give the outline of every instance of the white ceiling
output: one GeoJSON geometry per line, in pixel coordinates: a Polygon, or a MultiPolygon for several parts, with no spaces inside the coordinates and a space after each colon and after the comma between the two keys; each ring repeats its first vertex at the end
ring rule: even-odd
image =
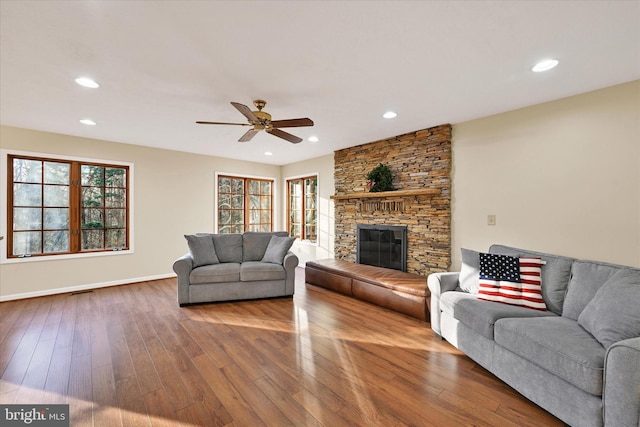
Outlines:
{"type": "Polygon", "coordinates": [[[585,92],[640,78],[640,1],[142,1],[0,1],[0,121],[6,125],[154,147],[281,165],[324,155],[345,148],[444,123],[457,123],[585,92]],[[244,122],[244,117],[228,103],[233,100],[251,106],[255,98],[265,98],[274,120],[309,117],[315,121],[315,127],[284,129],[305,139],[297,146],[263,132],[247,143],[236,142],[248,127],[195,125],[195,120],[244,122]],[[557,69],[544,73],[531,73],[530,66],[547,56],[561,60],[557,69]],[[102,87],[94,90],[75,85],[75,77],[92,76],[102,87]],[[399,113],[395,120],[380,117],[389,108],[399,113]],[[78,120],[89,116],[98,126],[83,126],[78,120]],[[321,140],[313,143],[306,140],[312,134],[321,140]]]}

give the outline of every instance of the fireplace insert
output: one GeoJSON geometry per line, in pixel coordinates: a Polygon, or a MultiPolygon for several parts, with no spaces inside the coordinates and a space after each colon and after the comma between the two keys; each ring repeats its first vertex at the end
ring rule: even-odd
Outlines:
{"type": "Polygon", "coordinates": [[[407,226],[401,226],[371,225],[365,224],[357,224],[357,247],[356,262],[358,263],[406,271],[407,245],[407,226]]]}

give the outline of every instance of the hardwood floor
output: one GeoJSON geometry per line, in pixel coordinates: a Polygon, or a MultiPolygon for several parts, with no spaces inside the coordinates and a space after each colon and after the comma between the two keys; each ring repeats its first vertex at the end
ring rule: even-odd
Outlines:
{"type": "Polygon", "coordinates": [[[304,283],[304,271],[299,268],[294,298],[210,304],[178,308],[175,278],[107,288],[74,295],[67,294],[0,303],[0,403],[50,404],[69,403],[72,426],[410,426],[563,426],[557,419],[524,398],[447,343],[435,337],[427,323],[304,283]]]}

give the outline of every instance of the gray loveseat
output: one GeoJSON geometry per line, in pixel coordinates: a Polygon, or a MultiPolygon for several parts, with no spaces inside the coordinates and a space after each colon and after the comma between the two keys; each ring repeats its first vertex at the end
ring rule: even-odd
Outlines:
{"type": "Polygon", "coordinates": [[[242,234],[199,234],[186,237],[190,252],[176,260],[172,267],[178,278],[177,298],[180,306],[195,303],[291,296],[294,294],[295,269],[299,262],[298,257],[289,250],[294,239],[289,237],[286,232],[263,233],[259,232],[246,232],[242,234]]]}
{"type": "Polygon", "coordinates": [[[462,271],[431,274],[428,278],[428,286],[431,292],[431,326],[436,333],[526,397],[571,426],[640,427],[640,269],[546,254],[499,245],[492,245],[488,253],[519,257],[540,257],[545,263],[541,269],[542,295],[548,312],[477,299],[478,253],[463,249],[462,271]]]}

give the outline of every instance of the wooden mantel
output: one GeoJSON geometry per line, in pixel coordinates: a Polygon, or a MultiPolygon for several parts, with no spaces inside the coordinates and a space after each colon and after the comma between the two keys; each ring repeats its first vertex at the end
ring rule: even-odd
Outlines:
{"type": "Polygon", "coordinates": [[[378,192],[369,192],[353,193],[345,195],[334,195],[330,196],[331,199],[336,200],[356,199],[371,198],[397,197],[418,196],[434,196],[440,194],[440,189],[424,188],[423,189],[401,190],[378,192]]]}

